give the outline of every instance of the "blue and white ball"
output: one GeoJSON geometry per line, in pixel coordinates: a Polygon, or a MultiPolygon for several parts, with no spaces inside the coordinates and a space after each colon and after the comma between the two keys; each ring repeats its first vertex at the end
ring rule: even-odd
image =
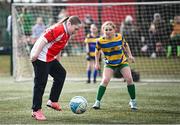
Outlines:
{"type": "Polygon", "coordinates": [[[76,96],[74,97],[70,100],[70,101],[69,105],[72,112],[76,114],[80,114],[84,113],[87,109],[88,104],[86,99],[84,97],[80,96],[76,96]]]}

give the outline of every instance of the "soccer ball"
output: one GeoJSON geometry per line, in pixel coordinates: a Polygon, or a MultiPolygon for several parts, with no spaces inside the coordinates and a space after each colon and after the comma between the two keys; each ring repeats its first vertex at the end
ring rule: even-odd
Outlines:
{"type": "Polygon", "coordinates": [[[80,114],[84,113],[87,109],[88,104],[86,99],[84,97],[80,96],[76,96],[74,97],[70,100],[70,101],[69,105],[72,112],[76,114],[80,114]]]}

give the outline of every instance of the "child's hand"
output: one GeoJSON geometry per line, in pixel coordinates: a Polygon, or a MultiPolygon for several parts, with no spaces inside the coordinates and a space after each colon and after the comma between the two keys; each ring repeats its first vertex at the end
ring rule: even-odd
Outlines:
{"type": "Polygon", "coordinates": [[[100,67],[99,63],[95,63],[95,68],[96,70],[100,69],[100,67]]]}
{"type": "Polygon", "coordinates": [[[135,58],[133,56],[129,56],[128,60],[133,63],[135,63],[135,58]]]}
{"type": "Polygon", "coordinates": [[[36,61],[38,57],[36,56],[31,56],[30,58],[31,62],[32,62],[36,61]]]}

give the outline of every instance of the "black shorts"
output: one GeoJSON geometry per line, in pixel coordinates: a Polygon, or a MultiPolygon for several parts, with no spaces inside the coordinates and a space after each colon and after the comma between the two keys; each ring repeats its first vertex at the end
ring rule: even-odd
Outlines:
{"type": "Polygon", "coordinates": [[[86,60],[88,61],[95,60],[95,57],[89,56],[87,56],[86,60]]]}

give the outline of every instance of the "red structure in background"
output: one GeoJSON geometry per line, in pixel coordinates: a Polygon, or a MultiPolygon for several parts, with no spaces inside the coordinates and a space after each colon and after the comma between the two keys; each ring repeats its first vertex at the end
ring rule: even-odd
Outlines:
{"type": "MultiPolygon", "coordinates": [[[[98,3],[99,0],[90,0],[90,2],[86,0],[68,0],[68,3],[98,3]]],[[[104,3],[111,2],[111,3],[118,2],[137,2],[134,0],[100,0],[104,3]]]]}
{"type": "MultiPolygon", "coordinates": [[[[103,25],[103,22],[108,21],[112,21],[116,24],[117,28],[117,32],[119,32],[119,28],[121,23],[125,18],[127,15],[131,15],[134,19],[136,19],[135,16],[136,10],[135,6],[131,5],[131,6],[122,5],[124,6],[102,6],[101,11],[101,22],[103,25]]],[[[97,23],[99,23],[98,14],[98,6],[70,6],[66,8],[70,16],[71,15],[77,15],[79,16],[81,20],[83,20],[87,14],[91,15],[92,19],[97,23]]],[[[91,3],[90,3],[85,0],[70,0],[67,2],[72,3],[86,3],[90,5],[92,3],[98,3],[98,0],[91,0],[91,3]]],[[[76,38],[77,42],[83,42],[85,37],[84,33],[84,29],[81,29],[78,34],[76,38]]],[[[135,0],[102,0],[103,3],[116,2],[135,2],[135,0]]]]}

